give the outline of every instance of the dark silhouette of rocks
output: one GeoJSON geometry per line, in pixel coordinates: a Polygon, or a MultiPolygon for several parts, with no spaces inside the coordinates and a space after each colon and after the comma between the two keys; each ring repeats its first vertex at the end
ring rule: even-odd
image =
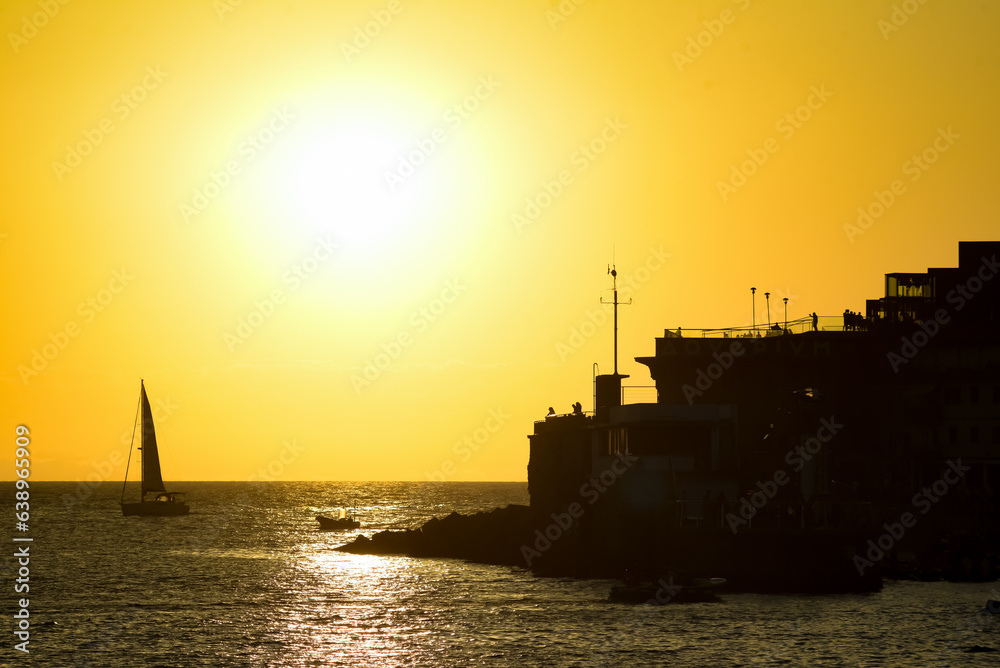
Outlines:
{"type": "Polygon", "coordinates": [[[525,566],[520,547],[528,541],[531,534],[531,515],[528,506],[510,504],[506,508],[466,515],[454,512],[443,518],[433,518],[419,528],[399,531],[382,531],[374,534],[370,539],[362,535],[350,543],[335,548],[340,551],[359,554],[400,555],[415,557],[458,558],[482,563],[525,566]]]}

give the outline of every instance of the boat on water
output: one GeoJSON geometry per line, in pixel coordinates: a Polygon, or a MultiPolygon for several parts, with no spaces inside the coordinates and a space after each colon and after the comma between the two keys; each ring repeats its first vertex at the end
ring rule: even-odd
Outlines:
{"type": "Polygon", "coordinates": [[[135,427],[129,457],[130,464],[133,449],[141,451],[141,485],[139,502],[125,503],[125,494],[128,476],[127,466],[120,503],[123,516],[175,516],[189,513],[189,506],[177,498],[182,492],[167,491],[163,482],[152,414],[142,379],[139,404],[137,409],[140,435],[140,445],[135,448],[135,427]]]}
{"type": "Polygon", "coordinates": [[[332,518],[320,515],[316,516],[316,519],[319,523],[321,530],[345,530],[358,528],[361,523],[352,517],[347,515],[345,509],[340,509],[338,517],[332,518]]]}

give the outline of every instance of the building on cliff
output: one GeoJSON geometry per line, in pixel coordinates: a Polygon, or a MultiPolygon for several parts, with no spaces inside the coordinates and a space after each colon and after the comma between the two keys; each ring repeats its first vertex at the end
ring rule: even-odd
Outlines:
{"type": "Polygon", "coordinates": [[[782,326],[668,332],[656,339],[654,356],[635,359],[648,367],[656,389],[656,403],[623,403],[621,373],[596,375],[594,411],[547,415],[530,434],[529,489],[537,540],[531,549],[540,571],[614,575],[630,569],[651,573],[670,570],[730,578],[737,586],[821,590],[868,589],[879,586],[879,566],[898,572],[905,565],[957,578],[996,577],[1000,453],[1000,242],[959,242],[959,266],[916,274],[885,274],[885,296],[867,301],[865,314],[803,318],[782,326]]]}

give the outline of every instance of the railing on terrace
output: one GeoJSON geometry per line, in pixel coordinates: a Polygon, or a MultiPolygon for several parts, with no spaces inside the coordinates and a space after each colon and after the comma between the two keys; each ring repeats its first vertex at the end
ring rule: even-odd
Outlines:
{"type": "MultiPolygon", "coordinates": [[[[767,323],[727,328],[679,328],[675,330],[666,330],[666,337],[671,338],[758,338],[797,334],[813,331],[813,319],[810,315],[795,320],[772,322],[769,330],[767,323]]],[[[843,315],[835,316],[817,316],[817,331],[848,331],[853,328],[845,326],[845,319],[843,315]]]]}
{"type": "Polygon", "coordinates": [[[584,410],[580,412],[571,411],[569,412],[557,412],[549,413],[542,419],[538,419],[534,420],[534,423],[543,423],[553,419],[560,419],[577,417],[582,418],[593,418],[596,414],[596,412],[592,410],[584,410]]]}
{"type": "Polygon", "coordinates": [[[622,387],[622,404],[657,403],[658,399],[658,393],[655,385],[628,385],[622,387]]]}

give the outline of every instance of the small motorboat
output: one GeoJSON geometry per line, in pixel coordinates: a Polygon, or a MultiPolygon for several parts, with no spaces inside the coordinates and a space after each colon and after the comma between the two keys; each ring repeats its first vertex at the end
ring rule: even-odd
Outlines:
{"type": "Polygon", "coordinates": [[[345,510],[341,509],[338,517],[334,518],[319,515],[315,517],[319,524],[321,530],[345,530],[359,528],[360,522],[353,518],[347,515],[345,510]]]}

